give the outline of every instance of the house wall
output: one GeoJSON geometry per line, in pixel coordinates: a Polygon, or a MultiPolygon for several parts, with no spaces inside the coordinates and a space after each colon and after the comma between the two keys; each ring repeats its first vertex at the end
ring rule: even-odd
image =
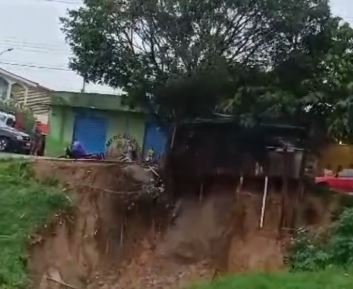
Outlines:
{"type": "Polygon", "coordinates": [[[46,144],[46,154],[50,156],[57,156],[62,155],[66,146],[71,144],[74,131],[74,124],[77,111],[88,113],[93,116],[104,117],[107,121],[108,125],[106,143],[110,139],[117,135],[128,134],[137,140],[137,141],[142,148],[145,129],[145,117],[142,113],[110,111],[95,110],[89,109],[79,109],[79,110],[69,107],[53,106],[50,112],[49,119],[49,133],[46,144]]]}
{"type": "Polygon", "coordinates": [[[2,100],[6,99],[8,86],[8,82],[0,76],[0,99],[2,100]]]}
{"type": "Polygon", "coordinates": [[[73,132],[74,116],[73,111],[59,107],[53,107],[49,114],[49,133],[47,137],[46,144],[46,154],[52,156],[58,156],[62,155],[64,151],[66,146],[70,144],[73,132]]]}
{"type": "Polygon", "coordinates": [[[329,144],[321,150],[319,160],[319,170],[330,167],[334,170],[335,170],[340,166],[343,168],[350,168],[353,164],[353,146],[351,145],[347,145],[329,144]]]}
{"type": "Polygon", "coordinates": [[[50,93],[48,90],[39,87],[37,88],[28,88],[27,100],[26,97],[26,89],[22,86],[16,83],[12,87],[11,96],[15,101],[27,107],[32,110],[32,111],[35,116],[39,116],[48,115],[49,111],[50,93]]]}

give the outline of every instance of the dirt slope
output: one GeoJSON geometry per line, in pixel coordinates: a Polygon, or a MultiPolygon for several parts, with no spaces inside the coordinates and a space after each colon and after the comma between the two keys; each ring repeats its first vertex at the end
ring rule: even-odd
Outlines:
{"type": "MultiPolygon", "coordinates": [[[[102,164],[54,162],[40,161],[34,165],[37,177],[43,180],[57,179],[66,186],[66,191],[72,191],[73,211],[69,216],[58,216],[51,226],[41,232],[30,249],[29,268],[33,278],[33,287],[42,289],[65,288],[64,283],[72,288],[109,289],[182,288],[191,283],[214,278],[219,274],[257,270],[266,271],[281,270],[284,266],[285,249],[288,242],[287,235],[279,232],[281,209],[281,195],[274,191],[270,193],[266,211],[265,226],[261,231],[258,227],[262,200],[261,190],[256,192],[244,190],[235,197],[235,185],[224,186],[212,185],[207,188],[207,192],[201,201],[198,196],[183,196],[172,205],[167,199],[160,200],[143,193],[148,176],[138,168],[127,168],[123,166],[102,164]]],[[[303,219],[308,206],[314,223],[330,221],[330,209],[327,203],[317,198],[308,198],[307,204],[301,204],[303,219]]]]}

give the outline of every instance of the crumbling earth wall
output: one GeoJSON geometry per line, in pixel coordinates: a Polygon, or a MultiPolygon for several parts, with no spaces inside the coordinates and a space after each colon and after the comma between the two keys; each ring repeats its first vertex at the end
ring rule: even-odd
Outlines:
{"type": "MultiPolygon", "coordinates": [[[[286,252],[291,232],[280,230],[282,200],[280,192],[275,189],[270,190],[267,204],[264,227],[259,230],[259,224],[262,201],[262,189],[244,186],[243,190],[237,191],[237,182],[211,181],[202,190],[202,196],[198,189],[193,192],[188,191],[188,183],[183,184],[186,191],[176,199],[170,200],[167,193],[153,195],[145,188],[152,176],[139,167],[135,166],[71,162],[56,162],[40,161],[34,164],[36,176],[42,180],[51,180],[55,178],[61,182],[72,201],[73,211],[64,216],[56,216],[48,226],[40,230],[33,236],[29,250],[30,256],[28,264],[34,288],[47,289],[57,288],[130,289],[182,288],[200,280],[211,280],[221,274],[254,271],[274,271],[283,269],[286,252]]],[[[292,206],[300,209],[296,219],[303,225],[309,224],[315,226],[329,224],[334,204],[314,195],[311,195],[292,206]]]]}

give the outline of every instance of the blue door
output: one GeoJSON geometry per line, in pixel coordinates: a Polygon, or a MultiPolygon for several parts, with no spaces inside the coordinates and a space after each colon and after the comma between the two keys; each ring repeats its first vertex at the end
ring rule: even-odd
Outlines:
{"type": "Polygon", "coordinates": [[[144,151],[145,155],[148,151],[148,150],[153,149],[156,157],[159,157],[164,154],[166,147],[168,134],[168,130],[165,128],[161,127],[155,122],[148,122],[146,125],[144,141],[144,151]]]}
{"type": "Polygon", "coordinates": [[[107,124],[105,119],[98,117],[86,116],[82,114],[77,114],[75,120],[74,132],[73,136],[74,140],[80,141],[87,153],[93,154],[104,153],[105,151],[106,136],[107,128],[107,124]]]}

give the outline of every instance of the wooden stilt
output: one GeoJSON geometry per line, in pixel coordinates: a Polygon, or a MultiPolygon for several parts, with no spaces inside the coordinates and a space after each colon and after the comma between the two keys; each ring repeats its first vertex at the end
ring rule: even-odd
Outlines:
{"type": "Polygon", "coordinates": [[[282,185],[282,209],[280,225],[280,231],[282,231],[282,228],[288,227],[288,210],[291,209],[287,207],[288,205],[288,152],[286,147],[283,152],[283,160],[284,158],[283,165],[282,185]]]}
{"type": "Polygon", "coordinates": [[[265,177],[264,190],[262,202],[262,205],[260,221],[260,228],[262,229],[264,226],[264,220],[266,208],[267,197],[268,193],[268,184],[269,180],[268,176],[265,177]]]}
{"type": "Polygon", "coordinates": [[[199,197],[199,201],[202,202],[204,197],[204,183],[202,182],[200,186],[199,197]]]}
{"type": "Polygon", "coordinates": [[[121,225],[120,228],[120,246],[121,248],[124,244],[124,220],[123,220],[121,225]]]}
{"type": "Polygon", "coordinates": [[[174,147],[175,140],[177,128],[176,124],[174,127],[172,136],[170,145],[170,149],[173,149],[174,147]]]}
{"type": "Polygon", "coordinates": [[[239,183],[236,189],[235,194],[236,199],[238,195],[241,191],[243,187],[244,181],[244,177],[242,174],[239,179],[239,183]]]}

